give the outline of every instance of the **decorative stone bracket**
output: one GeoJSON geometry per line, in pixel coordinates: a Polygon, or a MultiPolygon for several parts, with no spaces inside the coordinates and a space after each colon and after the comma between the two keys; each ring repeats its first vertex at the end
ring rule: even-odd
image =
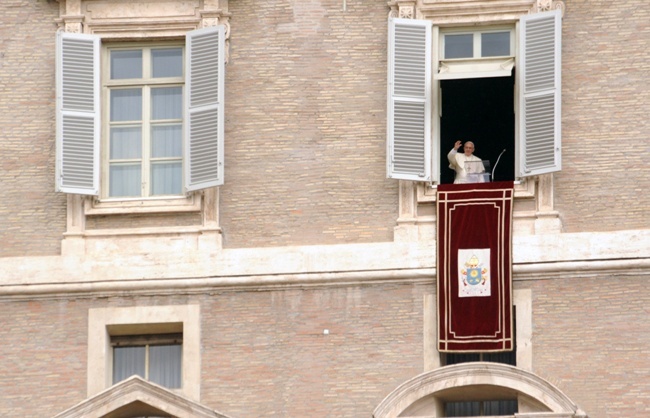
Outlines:
{"type": "Polygon", "coordinates": [[[127,2],[119,2],[112,0],[57,0],[60,5],[58,24],[61,29],[67,32],[99,34],[104,38],[113,39],[147,39],[179,37],[191,30],[219,25],[224,25],[226,29],[226,42],[229,43],[230,27],[229,20],[231,15],[228,11],[228,0],[198,0],[179,2],[155,2],[148,0],[135,0],[127,2]]]}

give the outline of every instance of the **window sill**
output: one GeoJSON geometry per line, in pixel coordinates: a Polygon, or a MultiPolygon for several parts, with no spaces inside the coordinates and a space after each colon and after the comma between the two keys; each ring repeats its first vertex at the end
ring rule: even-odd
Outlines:
{"type": "MultiPolygon", "coordinates": [[[[535,178],[526,178],[514,182],[515,199],[530,199],[535,198],[535,185],[536,181],[535,178]]],[[[419,182],[417,186],[417,203],[435,202],[436,200],[437,185],[419,182]]]]}
{"type": "Polygon", "coordinates": [[[86,199],[84,202],[84,212],[86,216],[101,215],[128,214],[159,213],[196,212],[201,211],[201,205],[202,193],[192,193],[187,196],[160,198],[136,199],[86,199]]]}

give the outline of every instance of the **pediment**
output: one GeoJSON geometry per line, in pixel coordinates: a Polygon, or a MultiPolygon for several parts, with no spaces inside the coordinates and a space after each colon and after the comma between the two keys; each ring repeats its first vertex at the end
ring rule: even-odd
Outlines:
{"type": "Polygon", "coordinates": [[[116,384],[92,397],[55,416],[54,418],[127,418],[146,416],[152,416],[170,418],[231,418],[168,389],[147,381],[137,376],[132,377],[116,384]]]}

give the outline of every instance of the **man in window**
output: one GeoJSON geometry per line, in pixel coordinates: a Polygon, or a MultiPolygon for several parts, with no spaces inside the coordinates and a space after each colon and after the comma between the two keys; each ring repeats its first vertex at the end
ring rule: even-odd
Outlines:
{"type": "Polygon", "coordinates": [[[484,181],[482,176],[475,176],[475,174],[484,173],[485,169],[481,159],[474,155],[473,154],[475,148],[474,143],[470,141],[466,141],[463,148],[465,153],[459,154],[457,151],[462,144],[461,140],[456,141],[453,149],[448,153],[449,167],[456,171],[454,184],[471,183],[484,181]]]}

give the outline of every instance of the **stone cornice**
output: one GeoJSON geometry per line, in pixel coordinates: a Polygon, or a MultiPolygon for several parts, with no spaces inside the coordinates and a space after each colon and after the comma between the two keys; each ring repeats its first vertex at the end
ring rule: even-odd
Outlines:
{"type": "MultiPolygon", "coordinates": [[[[79,297],[125,291],[146,294],[163,294],[167,292],[197,293],[209,291],[265,290],[322,286],[367,285],[377,283],[432,283],[435,279],[436,252],[435,241],[409,243],[386,243],[244,249],[229,249],[218,252],[131,255],[85,258],[68,256],[0,258],[0,269],[3,273],[0,283],[0,299],[15,299],[38,297],[63,297],[73,294],[79,297]]],[[[513,275],[515,281],[558,278],[567,279],[600,276],[636,277],[650,274],[650,250],[646,247],[650,239],[650,230],[602,233],[563,234],[515,237],[513,241],[513,275]]]]}
{"type": "Polygon", "coordinates": [[[391,10],[389,16],[403,18],[428,19],[441,26],[510,23],[517,21],[523,15],[556,9],[565,10],[564,2],[560,0],[416,0],[392,0],[387,3],[391,10]]]}

